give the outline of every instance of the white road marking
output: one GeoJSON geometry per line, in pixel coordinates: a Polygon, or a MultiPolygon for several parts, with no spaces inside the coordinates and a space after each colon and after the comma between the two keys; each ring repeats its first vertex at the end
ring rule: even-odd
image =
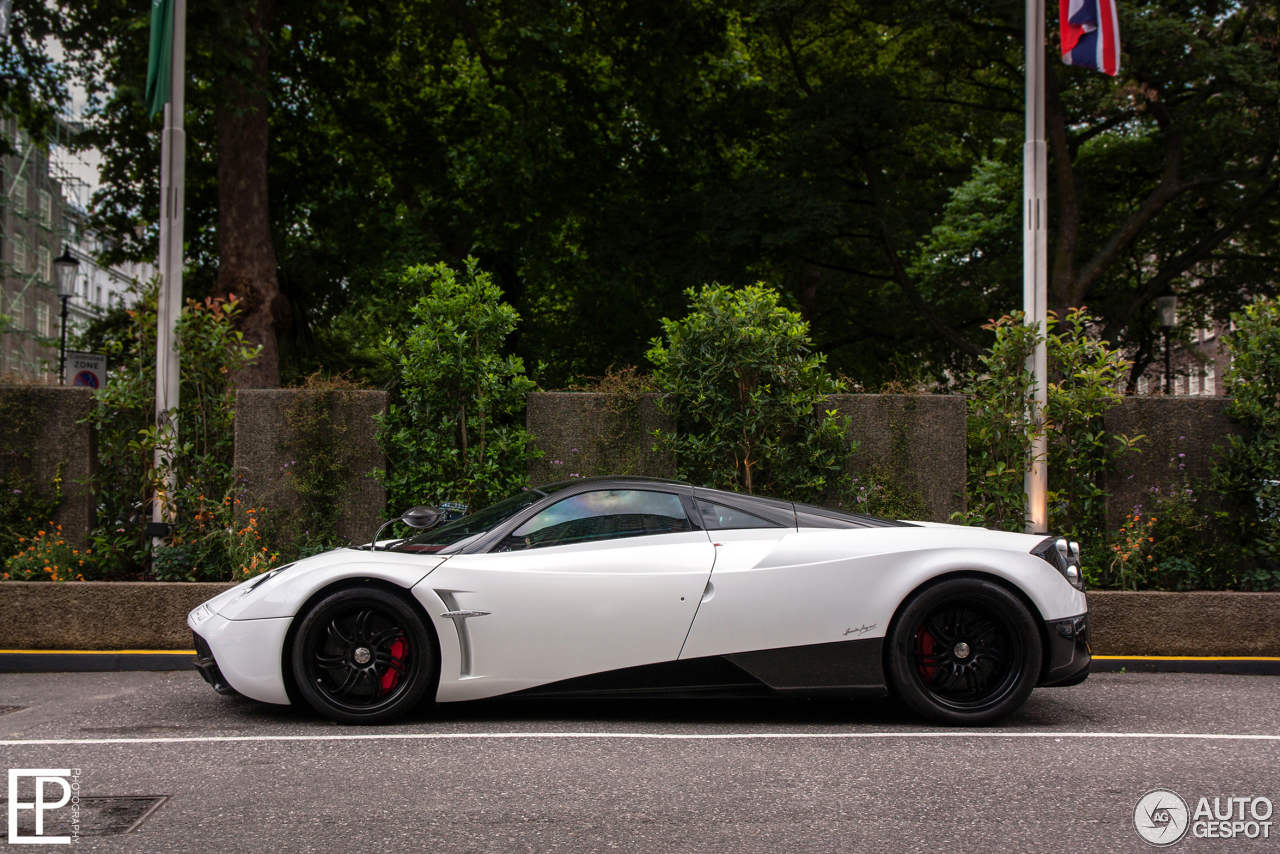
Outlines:
{"type": "Polygon", "coordinates": [[[305,735],[207,736],[135,738],[60,739],[0,740],[0,747],[33,746],[272,742],[460,740],[613,739],[696,741],[703,740],[818,740],[938,738],[947,739],[985,738],[992,739],[1007,738],[1100,739],[1280,741],[1280,735],[1253,734],[1177,733],[1140,732],[1125,733],[1107,732],[930,731],[908,732],[840,733],[669,733],[602,732],[516,732],[392,733],[305,735]]]}

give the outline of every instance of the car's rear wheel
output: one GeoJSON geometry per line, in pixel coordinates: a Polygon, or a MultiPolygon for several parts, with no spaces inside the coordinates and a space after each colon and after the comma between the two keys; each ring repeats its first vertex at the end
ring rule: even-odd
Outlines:
{"type": "Polygon", "coordinates": [[[972,578],[947,580],[924,589],[907,604],[891,630],[887,660],[888,675],[898,696],[914,711],[937,722],[952,725],[979,725],[999,721],[1021,706],[1034,688],[1041,665],[1042,648],[1038,626],[1025,605],[1007,589],[993,582],[972,578]]]}
{"type": "Polygon", "coordinates": [[[393,593],[373,587],[341,589],[320,601],[302,618],[292,650],[291,663],[295,682],[304,699],[321,714],[337,721],[362,724],[381,723],[400,716],[413,707],[436,680],[437,653],[431,636],[412,605],[393,593]]]}

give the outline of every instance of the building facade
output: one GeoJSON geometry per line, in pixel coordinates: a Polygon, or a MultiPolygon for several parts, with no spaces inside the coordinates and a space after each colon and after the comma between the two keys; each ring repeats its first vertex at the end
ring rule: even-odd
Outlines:
{"type": "Polygon", "coordinates": [[[156,274],[154,265],[134,264],[104,267],[95,260],[105,247],[87,225],[85,182],[69,172],[57,152],[66,150],[61,137],[75,133],[72,122],[58,122],[55,140],[33,141],[12,117],[1,117],[0,130],[17,152],[0,158],[0,316],[7,318],[0,339],[0,378],[57,382],[61,325],[61,307],[52,261],[66,250],[79,261],[75,294],[68,302],[68,334],[100,316],[113,305],[129,305],[134,297],[130,286],[135,280],[146,281],[156,274]]]}

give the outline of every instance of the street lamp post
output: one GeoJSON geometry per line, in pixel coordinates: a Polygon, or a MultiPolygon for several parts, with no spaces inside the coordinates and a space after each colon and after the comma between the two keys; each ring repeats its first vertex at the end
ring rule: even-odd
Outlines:
{"type": "Polygon", "coordinates": [[[1159,325],[1164,329],[1165,369],[1165,395],[1173,395],[1170,334],[1172,329],[1176,324],[1176,317],[1177,299],[1176,295],[1167,295],[1156,298],[1156,305],[1159,325]]]}
{"type": "Polygon", "coordinates": [[[75,293],[76,280],[79,264],[78,260],[70,254],[69,247],[64,246],[64,253],[54,260],[53,264],[58,295],[61,301],[61,335],[59,359],[59,384],[65,384],[65,363],[68,310],[68,301],[75,293]]]}

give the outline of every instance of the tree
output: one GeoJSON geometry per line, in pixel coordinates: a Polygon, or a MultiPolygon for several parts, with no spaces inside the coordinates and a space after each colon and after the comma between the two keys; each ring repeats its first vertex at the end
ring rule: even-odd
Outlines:
{"type": "Polygon", "coordinates": [[[478,510],[528,484],[527,461],[533,453],[532,436],[515,417],[524,411],[526,395],[537,387],[526,375],[520,357],[501,355],[499,351],[520,317],[502,298],[498,288],[472,257],[460,275],[445,264],[411,267],[403,273],[407,285],[426,292],[411,310],[417,324],[404,342],[389,342],[391,350],[401,353],[399,383],[378,436],[390,466],[385,478],[391,507],[404,509],[423,502],[461,501],[478,510]]]}
{"type": "Polygon", "coordinates": [[[689,313],[679,320],[663,320],[664,339],[654,339],[648,356],[654,367],[653,384],[664,395],[659,406],[675,420],[678,430],[659,438],[674,451],[679,477],[707,486],[805,500],[841,492],[849,455],[854,448],[846,436],[848,420],[824,409],[825,397],[843,390],[840,382],[828,375],[823,356],[812,352],[806,322],[795,312],[780,306],[777,292],[760,285],[735,290],[711,284],[698,291],[689,290],[689,313]]]}

